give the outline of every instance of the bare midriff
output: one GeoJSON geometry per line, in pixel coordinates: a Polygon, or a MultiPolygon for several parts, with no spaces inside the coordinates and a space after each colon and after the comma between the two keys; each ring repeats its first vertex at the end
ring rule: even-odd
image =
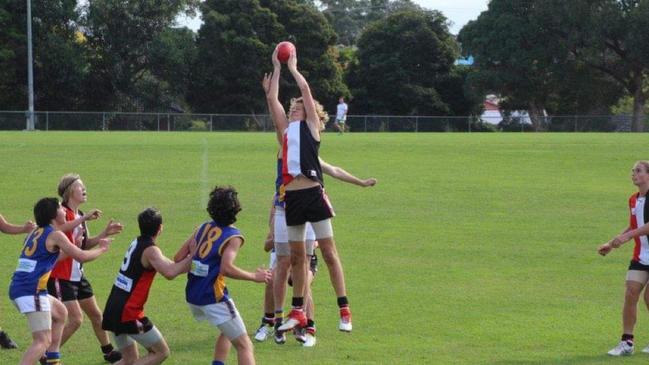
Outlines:
{"type": "Polygon", "coordinates": [[[315,187],[321,185],[316,181],[312,180],[308,178],[303,175],[299,175],[293,179],[289,184],[285,186],[285,190],[288,191],[300,190],[315,187]]]}

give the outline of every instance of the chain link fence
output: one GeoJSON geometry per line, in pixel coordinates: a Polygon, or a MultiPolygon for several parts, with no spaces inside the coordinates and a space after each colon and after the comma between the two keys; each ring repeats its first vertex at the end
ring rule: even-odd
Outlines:
{"type": "MultiPolygon", "coordinates": [[[[490,132],[494,131],[517,132],[547,131],[552,132],[625,132],[631,130],[631,117],[627,115],[617,115],[589,116],[582,115],[564,116],[544,116],[534,125],[526,118],[507,117],[495,119],[473,116],[455,117],[425,116],[348,115],[345,128],[349,132],[490,132]]],[[[47,112],[35,112],[35,129],[46,131],[54,130],[125,131],[272,131],[274,127],[268,114],[201,114],[155,113],[91,112],[47,112]]],[[[0,130],[24,130],[26,126],[27,113],[23,111],[0,111],[0,130]]],[[[336,131],[332,118],[327,125],[328,129],[336,131]]]]}

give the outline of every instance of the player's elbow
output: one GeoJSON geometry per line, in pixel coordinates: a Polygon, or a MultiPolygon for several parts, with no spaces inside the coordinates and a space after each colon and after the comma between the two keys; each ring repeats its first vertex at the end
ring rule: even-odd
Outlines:
{"type": "Polygon", "coordinates": [[[233,267],[230,265],[224,265],[222,264],[220,271],[225,276],[231,278],[233,273],[233,267]]]}
{"type": "Polygon", "coordinates": [[[166,272],[161,272],[162,276],[167,280],[173,280],[177,275],[178,274],[166,272]]]}

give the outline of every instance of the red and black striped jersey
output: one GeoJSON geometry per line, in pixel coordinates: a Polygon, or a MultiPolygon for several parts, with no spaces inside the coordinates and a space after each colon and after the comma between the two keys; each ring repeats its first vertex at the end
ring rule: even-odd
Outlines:
{"type": "Polygon", "coordinates": [[[150,288],[156,273],[155,269],[151,268],[145,268],[142,264],[142,255],[146,248],[156,245],[152,238],[140,236],[132,242],[126,252],[121,266],[107,301],[104,312],[104,319],[103,323],[107,326],[106,330],[117,331],[109,327],[111,323],[127,322],[144,318],[144,305],[147,301],[150,288]]]}

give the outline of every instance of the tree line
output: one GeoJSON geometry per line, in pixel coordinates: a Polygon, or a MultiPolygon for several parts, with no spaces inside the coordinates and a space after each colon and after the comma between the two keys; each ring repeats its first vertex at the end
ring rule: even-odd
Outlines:
{"type": "MultiPolygon", "coordinates": [[[[334,110],[339,95],[351,99],[352,114],[479,116],[486,93],[499,94],[504,110],[528,110],[536,127],[541,129],[540,115],[549,114],[608,114],[615,107],[633,112],[633,130],[642,130],[645,122],[644,109],[649,93],[646,80],[649,60],[649,0],[491,0],[487,11],[464,27],[457,38],[449,32],[449,21],[440,11],[424,9],[407,0],[140,0],[62,0],[56,1],[32,0],[36,110],[57,111],[72,110],[91,111],[227,113],[266,113],[260,81],[264,73],[271,70],[270,59],[275,43],[290,39],[297,46],[299,66],[311,84],[314,94],[328,110],[334,110]],[[197,33],[174,22],[178,15],[200,12],[203,22],[197,33]],[[468,67],[454,64],[461,54],[474,56],[475,64],[468,67]]],[[[0,4],[0,110],[25,110],[27,102],[26,74],[26,0],[3,0],[0,4]]],[[[286,102],[298,92],[287,72],[281,79],[282,100],[286,102]]]]}

